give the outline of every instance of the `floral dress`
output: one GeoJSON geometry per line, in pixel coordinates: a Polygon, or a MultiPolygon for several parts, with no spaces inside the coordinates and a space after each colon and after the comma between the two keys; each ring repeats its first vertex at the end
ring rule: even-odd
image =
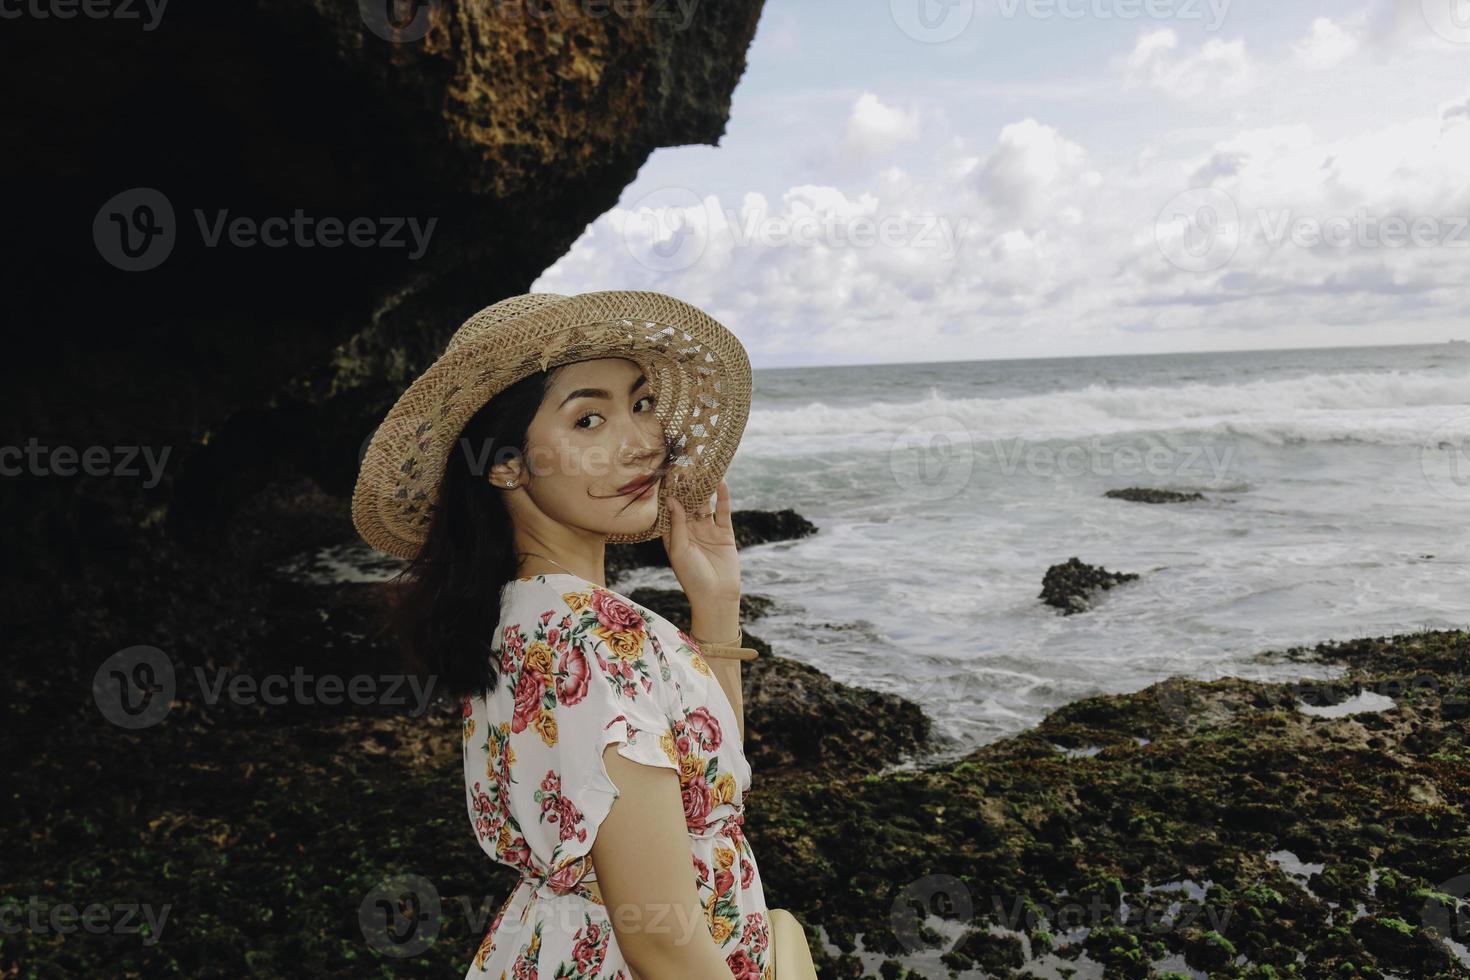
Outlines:
{"type": "Polygon", "coordinates": [[[679,776],[690,843],[691,869],[710,929],[735,980],[774,980],[766,902],[756,862],[741,825],[752,773],[741,747],[734,709],[691,638],[671,622],[623,596],[569,573],[551,573],[509,582],[502,595],[499,629],[491,645],[500,662],[494,689],[463,701],[463,747],[468,814],[478,841],[489,857],[521,872],[521,879],[498,911],[465,976],[471,980],[636,980],[619,948],[603,903],[586,885],[597,880],[589,855],[598,828],[619,795],[601,757],[606,745],[618,742],[618,753],[639,763],[673,769],[679,776]]]}

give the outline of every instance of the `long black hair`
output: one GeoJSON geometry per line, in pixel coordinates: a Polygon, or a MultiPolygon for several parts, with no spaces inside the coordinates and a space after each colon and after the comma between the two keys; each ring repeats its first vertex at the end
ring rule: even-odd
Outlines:
{"type": "Polygon", "coordinates": [[[552,375],[541,370],[511,385],[479,409],[466,424],[446,460],[438,497],[422,548],[395,580],[389,622],[403,645],[408,667],[434,678],[438,689],[456,700],[491,690],[498,680],[497,660],[491,653],[491,641],[499,625],[501,592],[519,573],[511,516],[502,493],[490,484],[489,468],[508,459],[526,456],[528,429],[543,400],[552,375]]]}

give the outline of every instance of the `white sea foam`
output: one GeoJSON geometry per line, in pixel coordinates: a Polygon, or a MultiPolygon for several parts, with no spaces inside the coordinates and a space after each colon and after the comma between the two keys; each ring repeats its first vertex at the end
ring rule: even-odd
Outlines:
{"type": "Polygon", "coordinates": [[[1154,386],[1092,386],[1049,393],[990,398],[945,396],[932,387],[923,400],[836,405],[815,401],[797,408],[753,411],[744,435],[762,449],[764,443],[803,437],[831,437],[847,448],[860,448],[865,438],[887,445],[905,430],[955,434],[966,432],[975,440],[1002,438],[1056,439],[1149,432],[1207,432],[1250,437],[1277,445],[1298,442],[1352,441],[1386,445],[1418,445],[1429,439],[1470,440],[1470,374],[1411,371],[1321,373],[1293,379],[1253,380],[1222,384],[1190,383],[1154,386]]]}

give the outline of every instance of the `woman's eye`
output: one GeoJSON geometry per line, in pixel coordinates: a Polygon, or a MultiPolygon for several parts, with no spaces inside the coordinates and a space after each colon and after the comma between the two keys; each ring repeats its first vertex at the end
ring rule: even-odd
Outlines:
{"type": "MultiPolygon", "coordinates": [[[[593,412],[580,417],[574,425],[589,430],[598,426],[583,425],[583,423],[592,418],[602,418],[601,414],[593,412]]],[[[650,410],[657,401],[656,397],[652,395],[646,395],[639,399],[639,403],[646,401],[650,402],[650,410]]]]}

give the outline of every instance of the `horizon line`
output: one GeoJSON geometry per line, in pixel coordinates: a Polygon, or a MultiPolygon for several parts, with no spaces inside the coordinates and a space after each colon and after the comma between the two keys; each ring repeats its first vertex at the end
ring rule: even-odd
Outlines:
{"type": "Polygon", "coordinates": [[[902,366],[926,366],[1021,361],[1096,359],[1102,358],[1168,356],[1186,354],[1239,353],[1309,351],[1434,346],[1447,346],[1458,343],[1470,343],[1459,338],[1441,341],[1388,344],[1353,344],[1322,346],[1251,348],[1158,351],[1106,354],[1037,355],[946,360],[825,363],[802,365],[786,365],[752,366],[752,371],[805,370],[836,368],[902,366]]]}

